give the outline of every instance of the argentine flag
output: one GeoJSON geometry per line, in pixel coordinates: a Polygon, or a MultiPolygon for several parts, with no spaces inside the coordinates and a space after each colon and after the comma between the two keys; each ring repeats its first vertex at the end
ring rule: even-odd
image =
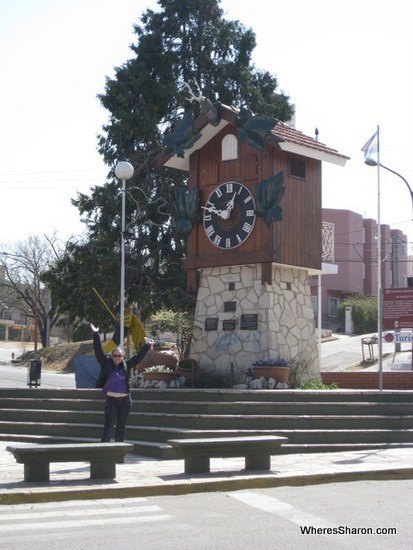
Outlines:
{"type": "Polygon", "coordinates": [[[379,134],[378,129],[375,133],[361,149],[364,153],[364,161],[367,165],[372,166],[376,166],[378,163],[377,157],[379,150],[379,134]]]}

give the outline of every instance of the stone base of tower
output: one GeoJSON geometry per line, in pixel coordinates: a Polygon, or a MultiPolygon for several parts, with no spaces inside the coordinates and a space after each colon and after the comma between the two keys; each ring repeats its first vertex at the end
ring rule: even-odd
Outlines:
{"type": "Polygon", "coordinates": [[[190,356],[197,360],[203,371],[232,378],[234,384],[243,381],[246,372],[256,360],[280,357],[287,360],[296,359],[305,362],[308,366],[307,378],[320,378],[317,339],[307,270],[273,264],[272,285],[261,284],[261,264],[201,269],[195,317],[195,323],[190,356]]]}

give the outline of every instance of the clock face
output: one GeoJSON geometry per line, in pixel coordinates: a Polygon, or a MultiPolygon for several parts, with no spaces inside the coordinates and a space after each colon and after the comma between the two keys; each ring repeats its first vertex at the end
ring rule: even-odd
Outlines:
{"type": "Polygon", "coordinates": [[[210,195],[205,205],[201,207],[203,210],[203,225],[205,233],[207,237],[213,245],[221,249],[232,249],[242,244],[250,235],[254,227],[256,218],[255,209],[255,200],[249,189],[242,184],[237,182],[227,182],[218,186],[210,195]]]}

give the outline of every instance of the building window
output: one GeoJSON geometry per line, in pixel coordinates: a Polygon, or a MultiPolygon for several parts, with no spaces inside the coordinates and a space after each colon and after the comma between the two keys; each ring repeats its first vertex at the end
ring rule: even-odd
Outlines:
{"type": "Polygon", "coordinates": [[[5,320],[12,320],[11,313],[12,312],[8,309],[3,309],[2,312],[2,319],[5,320]]]}
{"type": "Polygon", "coordinates": [[[222,143],[222,160],[225,161],[230,160],[234,160],[238,158],[238,142],[236,136],[232,134],[228,134],[223,138],[222,143]]]}
{"type": "Polygon", "coordinates": [[[329,297],[328,302],[328,306],[329,316],[337,318],[338,314],[339,298],[329,297]]]}
{"type": "Polygon", "coordinates": [[[298,178],[305,179],[306,175],[306,164],[304,160],[292,157],[290,157],[289,162],[289,172],[290,176],[296,177],[298,178]]]}
{"type": "Polygon", "coordinates": [[[27,325],[27,315],[25,314],[20,314],[20,324],[23,325],[27,325]]]}

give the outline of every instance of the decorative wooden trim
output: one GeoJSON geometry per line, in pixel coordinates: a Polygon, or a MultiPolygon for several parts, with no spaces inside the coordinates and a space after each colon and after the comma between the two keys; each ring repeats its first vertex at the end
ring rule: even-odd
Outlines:
{"type": "Polygon", "coordinates": [[[275,262],[275,256],[274,251],[268,250],[261,250],[259,251],[243,252],[238,254],[233,251],[229,254],[220,255],[216,254],[212,255],[205,255],[201,257],[197,257],[191,256],[184,260],[184,268],[188,270],[193,269],[197,269],[205,267],[221,267],[229,265],[238,265],[251,264],[270,263],[275,262]]]}

